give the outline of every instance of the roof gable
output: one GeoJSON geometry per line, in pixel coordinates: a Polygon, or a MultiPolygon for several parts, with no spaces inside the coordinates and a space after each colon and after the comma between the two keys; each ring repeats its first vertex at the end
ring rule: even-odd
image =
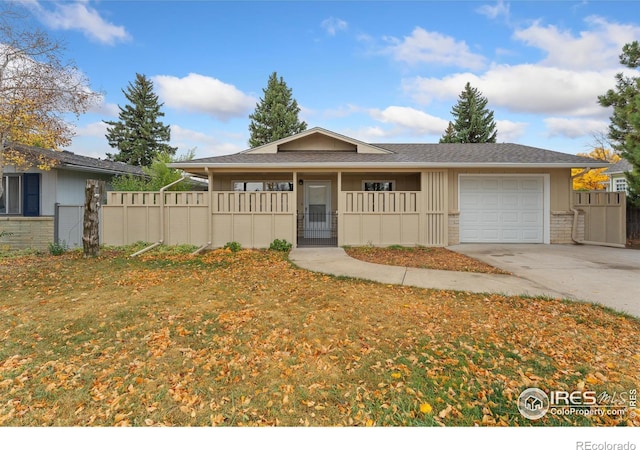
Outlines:
{"type": "Polygon", "coordinates": [[[344,136],[322,128],[316,127],[309,130],[243,152],[247,154],[273,154],[283,152],[346,152],[366,154],[386,154],[390,152],[377,146],[344,136]]]}

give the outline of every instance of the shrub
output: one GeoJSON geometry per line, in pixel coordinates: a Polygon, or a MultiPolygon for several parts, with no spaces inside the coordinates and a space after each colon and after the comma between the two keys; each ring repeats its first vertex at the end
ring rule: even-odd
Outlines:
{"type": "Polygon", "coordinates": [[[242,247],[241,244],[235,241],[231,241],[233,242],[228,242],[224,245],[223,249],[228,249],[235,253],[236,252],[240,251],[242,247]]]}
{"type": "Polygon", "coordinates": [[[272,250],[276,251],[287,252],[291,250],[292,246],[292,244],[283,239],[284,240],[276,239],[270,244],[270,245],[269,249],[272,250]]]}
{"type": "Polygon", "coordinates": [[[68,249],[68,247],[65,241],[61,241],[59,242],[52,242],[48,244],[48,249],[50,254],[54,256],[59,256],[65,253],[68,249]]]}

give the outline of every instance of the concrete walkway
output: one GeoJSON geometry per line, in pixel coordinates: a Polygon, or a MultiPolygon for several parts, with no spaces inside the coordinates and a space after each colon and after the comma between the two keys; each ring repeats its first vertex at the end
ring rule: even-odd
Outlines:
{"type": "Polygon", "coordinates": [[[563,298],[562,294],[528,280],[516,276],[472,273],[412,268],[375,264],[357,260],[348,256],[342,248],[328,247],[326,248],[296,248],[290,252],[289,259],[299,267],[316,272],[365,279],[388,284],[395,284],[435,289],[464,291],[478,293],[495,293],[509,295],[519,295],[542,296],[557,298],[563,298]]]}

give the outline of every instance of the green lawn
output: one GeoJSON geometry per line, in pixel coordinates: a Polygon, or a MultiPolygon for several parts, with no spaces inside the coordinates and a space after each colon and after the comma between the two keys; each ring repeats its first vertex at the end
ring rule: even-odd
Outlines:
{"type": "Polygon", "coordinates": [[[30,255],[0,257],[0,424],[5,426],[146,425],[283,425],[467,426],[476,425],[640,425],[638,419],[548,415],[535,423],[519,415],[515,401],[524,388],[617,391],[639,388],[640,321],[593,305],[556,300],[482,295],[394,286],[315,274],[293,267],[283,253],[268,251],[214,251],[193,257],[180,249],[163,249],[133,259],[126,256],[134,250],[105,250],[99,259],[85,259],[75,251],[62,256],[30,255]]]}

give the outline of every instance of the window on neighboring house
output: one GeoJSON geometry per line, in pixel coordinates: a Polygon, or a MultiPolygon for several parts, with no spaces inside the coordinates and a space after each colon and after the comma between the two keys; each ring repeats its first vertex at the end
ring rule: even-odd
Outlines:
{"type": "Polygon", "coordinates": [[[293,182],[281,181],[237,181],[233,183],[233,187],[234,191],[293,191],[293,182]]]}
{"type": "Polygon", "coordinates": [[[2,177],[3,194],[0,197],[0,214],[8,215],[11,214],[21,214],[21,199],[22,195],[21,190],[21,175],[6,175],[2,177]]]}
{"type": "Polygon", "coordinates": [[[363,191],[393,191],[393,187],[394,183],[393,181],[363,181],[363,191]]]}
{"type": "Polygon", "coordinates": [[[614,189],[616,192],[627,191],[627,182],[626,178],[617,178],[615,179],[614,180],[614,189]]]}

